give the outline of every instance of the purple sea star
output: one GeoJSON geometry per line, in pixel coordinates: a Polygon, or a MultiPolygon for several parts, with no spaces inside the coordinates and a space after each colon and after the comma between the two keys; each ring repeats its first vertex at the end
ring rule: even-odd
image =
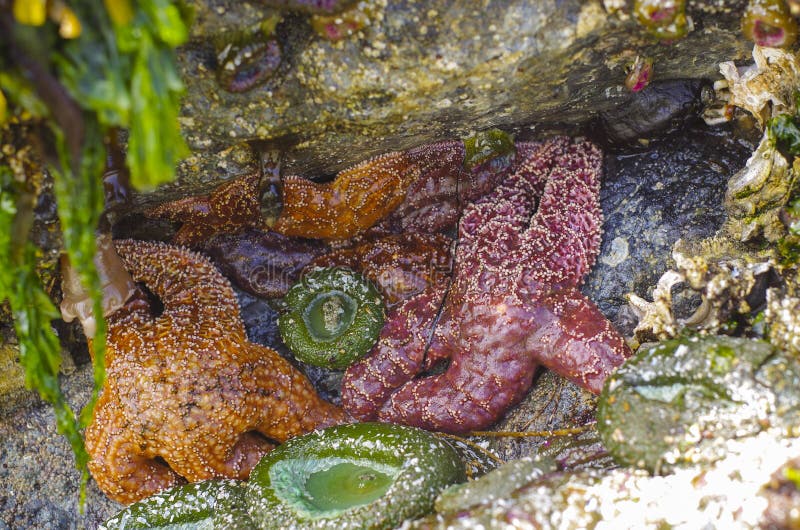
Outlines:
{"type": "Polygon", "coordinates": [[[379,340],[368,357],[347,369],[341,394],[345,408],[353,417],[403,423],[429,429],[460,433],[487,427],[524,396],[531,384],[536,367],[540,363],[597,394],[608,374],[631,353],[625,342],[594,304],[577,289],[596,259],[600,244],[602,217],[598,197],[602,158],[599,149],[587,141],[561,137],[538,143],[517,143],[517,161],[511,173],[492,192],[468,205],[460,222],[455,274],[452,285],[434,284],[430,289],[405,301],[390,312],[379,340]],[[424,377],[419,374],[446,358],[451,364],[442,374],[424,377]]]}

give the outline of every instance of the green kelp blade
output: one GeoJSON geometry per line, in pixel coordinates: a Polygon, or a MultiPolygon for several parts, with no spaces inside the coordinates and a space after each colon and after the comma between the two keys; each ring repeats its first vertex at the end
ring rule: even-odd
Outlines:
{"type": "Polygon", "coordinates": [[[125,23],[114,25],[106,10],[80,4],[73,6],[85,29],[81,38],[65,43],[63,54],[57,54],[55,60],[60,70],[60,78],[73,97],[87,109],[96,112],[97,123],[103,128],[118,127],[128,129],[127,161],[131,177],[131,185],[143,191],[173,180],[178,162],[188,154],[188,148],[181,134],[178,119],[181,97],[185,89],[178,71],[174,48],[188,39],[188,26],[178,2],[171,0],[141,0],[135,3],[132,18],[125,23]]]}
{"type": "Polygon", "coordinates": [[[74,413],[65,400],[59,384],[58,377],[61,361],[61,349],[59,341],[51,326],[51,321],[61,316],[43,288],[36,270],[37,249],[28,238],[33,219],[32,212],[33,200],[17,199],[21,194],[16,193],[8,168],[0,167],[0,227],[5,227],[0,232],[0,263],[5,264],[0,269],[0,300],[8,300],[11,305],[15,329],[20,350],[20,362],[24,369],[26,386],[37,391],[42,398],[54,407],[57,430],[68,439],[76,459],[76,465],[82,474],[82,485],[89,478],[85,468],[88,458],[80,431],[81,427],[74,413]]]}
{"type": "MultiPolygon", "coordinates": [[[[106,323],[103,315],[101,282],[94,261],[96,250],[96,232],[104,205],[104,194],[101,176],[105,162],[105,153],[99,126],[92,120],[87,118],[85,139],[80,160],[71,165],[63,135],[60,131],[54,130],[61,163],[61,171],[53,167],[54,189],[58,212],[64,238],[64,245],[72,267],[78,272],[82,284],[94,302],[93,309],[96,325],[95,333],[91,343],[93,364],[93,388],[91,397],[80,413],[78,426],[83,429],[89,424],[95,404],[105,380],[106,323]]],[[[88,457],[81,438],[81,451],[76,453],[76,464],[82,472],[81,493],[81,508],[85,497],[85,487],[88,476],[86,469],[88,457]]]]}

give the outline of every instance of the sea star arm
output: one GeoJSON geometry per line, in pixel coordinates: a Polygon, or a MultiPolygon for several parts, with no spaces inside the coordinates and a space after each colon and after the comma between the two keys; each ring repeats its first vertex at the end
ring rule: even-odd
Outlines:
{"type": "Polygon", "coordinates": [[[526,284],[578,286],[592,267],[599,252],[601,239],[602,214],[599,201],[600,177],[602,169],[602,155],[599,149],[589,142],[578,140],[569,145],[561,154],[559,162],[550,173],[536,213],[532,219],[528,230],[522,235],[526,254],[522,262],[529,265],[522,270],[521,281],[526,284]]]}
{"type": "Polygon", "coordinates": [[[163,303],[164,311],[157,321],[161,327],[192,326],[200,329],[205,328],[223,330],[227,333],[245,337],[245,330],[240,318],[236,296],[228,281],[221,276],[207,259],[191,251],[174,252],[175,248],[161,243],[129,240],[119,240],[114,243],[125,265],[135,280],[145,282],[147,286],[163,303]],[[204,311],[197,311],[200,306],[204,311]]]}
{"type": "Polygon", "coordinates": [[[520,401],[530,386],[538,362],[525,351],[529,322],[527,312],[512,302],[513,295],[485,293],[472,299],[464,306],[460,321],[458,349],[452,355],[451,364],[445,372],[439,375],[415,379],[405,384],[386,401],[379,413],[379,419],[407,424],[433,430],[460,433],[482,428],[494,422],[511,406],[520,401]]]}
{"type": "Polygon", "coordinates": [[[261,225],[259,189],[261,185],[261,175],[257,171],[233,179],[222,184],[208,194],[194,197],[188,197],[165,203],[147,211],[146,216],[157,218],[164,218],[183,223],[173,239],[176,245],[201,246],[215,234],[237,232],[247,227],[257,227],[261,225]]]}
{"type": "Polygon", "coordinates": [[[377,412],[393,391],[410,380],[419,372],[425,357],[425,348],[430,340],[434,322],[444,294],[444,287],[440,286],[400,303],[397,307],[390,311],[377,342],[368,356],[347,369],[342,384],[342,399],[346,412],[361,420],[375,419],[377,412]]]}
{"type": "Polygon", "coordinates": [[[415,233],[407,233],[386,236],[381,238],[364,242],[348,248],[334,250],[313,260],[309,266],[316,267],[345,267],[358,272],[375,284],[384,296],[384,303],[390,309],[400,302],[424,291],[450,274],[452,267],[451,239],[444,236],[415,233]]]}
{"type": "Polygon", "coordinates": [[[247,396],[248,403],[254,408],[257,419],[252,426],[255,430],[272,440],[283,442],[297,435],[321,428],[341,423],[346,419],[341,409],[321,399],[307,378],[273,350],[257,344],[249,344],[250,354],[260,360],[253,370],[253,385],[258,387],[247,396]]]}
{"type": "Polygon", "coordinates": [[[403,152],[394,152],[376,157],[340,172],[332,182],[320,184],[298,176],[288,176],[283,179],[283,208],[272,230],[284,235],[333,240],[350,238],[364,232],[393,211],[404,199],[409,186],[419,175],[419,167],[403,152]]]}
{"type": "Polygon", "coordinates": [[[531,309],[531,332],[527,339],[525,350],[529,351],[531,356],[548,368],[595,394],[599,394],[607,376],[629,356],[631,352],[625,341],[595,305],[575,288],[567,288],[557,290],[538,300],[536,306],[531,309]]]}
{"type": "Polygon", "coordinates": [[[87,448],[92,456],[88,464],[88,468],[101,490],[118,502],[128,504],[140,498],[179,484],[180,476],[166,465],[144,454],[134,432],[129,429],[125,418],[111,402],[107,390],[97,402],[92,423],[86,428],[85,439],[87,448]]]}

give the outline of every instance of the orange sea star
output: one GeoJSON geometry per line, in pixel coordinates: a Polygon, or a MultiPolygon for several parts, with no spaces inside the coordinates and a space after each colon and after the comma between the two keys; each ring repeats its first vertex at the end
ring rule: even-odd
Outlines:
{"type": "Polygon", "coordinates": [[[283,200],[283,209],[272,229],[284,235],[324,239],[347,239],[362,233],[393,211],[404,199],[409,186],[419,177],[420,169],[405,152],[392,152],[371,159],[342,171],[329,183],[320,184],[298,176],[287,176],[282,180],[283,200]]]}
{"type": "Polygon", "coordinates": [[[238,232],[247,227],[259,228],[264,224],[260,211],[260,196],[259,192],[261,176],[256,172],[235,178],[222,184],[206,195],[188,197],[164,203],[145,212],[148,217],[163,218],[183,223],[172,240],[175,244],[195,247],[200,246],[213,236],[219,233],[238,232]]]}
{"type": "Polygon", "coordinates": [[[108,318],[107,379],[86,434],[86,445],[91,457],[89,469],[102,491],[123,504],[132,502],[178,483],[182,477],[191,482],[217,477],[246,478],[257,461],[278,442],[314,429],[344,421],[343,411],[319,398],[308,380],[276,352],[247,340],[235,294],[229,283],[207,259],[191,251],[161,243],[126,240],[116,242],[116,249],[135,280],[142,282],[163,302],[163,313],[155,315],[143,297],[135,298],[108,318]]]}

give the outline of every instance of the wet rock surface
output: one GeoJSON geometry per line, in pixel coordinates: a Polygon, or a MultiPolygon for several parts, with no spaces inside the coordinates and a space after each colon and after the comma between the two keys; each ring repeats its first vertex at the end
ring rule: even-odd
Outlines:
{"type": "MultiPolygon", "coordinates": [[[[190,89],[183,108],[182,126],[195,153],[181,166],[181,180],[150,195],[137,197],[134,210],[180,194],[195,193],[258,164],[258,154],[274,147],[285,149],[283,173],[325,176],[375,154],[498,126],[524,139],[552,131],[602,136],[617,125],[614,110],[628,106],[632,97],[623,86],[625,67],[638,53],[653,58],[657,88],[662,80],[716,78],[718,62],[748,58],[751,46],[739,36],[739,17],[744,1],[689,2],[695,29],[685,38],[668,45],[654,41],[623,11],[611,13],[598,1],[528,2],[509,0],[488,2],[476,16],[475,3],[450,0],[374,2],[374,19],[354,37],[333,43],[313,33],[306,15],[288,14],[276,29],[284,60],[271,79],[248,92],[230,93],[218,87],[216,47],[232,27],[250,27],[267,17],[261,4],[219,0],[195,0],[197,19],[191,43],[182,51],[181,64],[190,89]],[[601,111],[606,124],[603,130],[593,118],[601,111]]],[[[695,107],[679,104],[669,120],[654,119],[628,130],[607,154],[601,199],[606,221],[601,256],[583,290],[626,335],[631,333],[636,322],[623,296],[632,291],[644,296],[668,265],[670,250],[679,237],[705,237],[714,233],[724,220],[722,199],[728,178],[744,165],[755,144],[729,127],[710,128],[686,118],[695,107]]],[[[78,511],[78,476],[68,444],[56,431],[51,409],[26,391],[3,395],[0,407],[0,528],[93,528],[120,507],[103,496],[90,480],[85,513],[78,511]]],[[[583,425],[592,420],[596,398],[544,370],[528,397],[495,428],[499,430],[536,431],[583,425]]],[[[563,467],[579,467],[586,454],[598,468],[610,464],[591,428],[572,442],[536,438],[496,438],[487,443],[503,459],[517,458],[550,447],[563,467]]],[[[240,292],[239,297],[250,340],[272,346],[279,344],[275,310],[264,301],[240,292]]],[[[88,399],[92,379],[87,356],[76,355],[78,369],[63,379],[70,401],[79,405],[88,399]]],[[[336,401],[340,374],[319,369],[306,371],[324,397],[336,401]]],[[[165,224],[140,224],[137,216],[126,235],[168,238],[171,228],[165,224]]],[[[699,92],[689,90],[682,101],[695,101],[699,92]]]]}
{"type": "Polygon", "coordinates": [[[781,439],[779,435],[765,432],[756,437],[727,442],[725,458],[709,466],[682,469],[668,476],[653,476],[642,470],[619,469],[608,471],[591,470],[548,473],[503,498],[454,513],[440,513],[404,525],[402,529],[461,529],[550,528],[583,529],[616,527],[633,528],[793,528],[795,524],[787,514],[796,513],[796,485],[774,478],[776,473],[790,466],[800,448],[799,439],[781,439]],[[777,512],[781,508],[790,508],[785,512],[777,512]]]}
{"type": "MultiPolygon", "coordinates": [[[[104,496],[90,479],[87,489],[87,498],[83,514],[79,509],[79,495],[80,475],[74,466],[74,457],[66,439],[56,432],[55,418],[51,408],[30,392],[21,391],[11,395],[4,395],[0,408],[0,481],[3,485],[0,495],[0,529],[63,529],[94,528],[122,507],[104,496]]],[[[85,365],[62,379],[66,397],[74,405],[81,405],[88,401],[92,386],[91,366],[85,365]]]]}
{"type": "Polygon", "coordinates": [[[597,413],[598,427],[604,445],[618,462],[656,472],[666,472],[677,466],[710,463],[725,456],[719,447],[728,440],[754,435],[770,426],[792,433],[800,415],[800,362],[792,355],[775,349],[767,342],[721,336],[707,336],[664,341],[651,348],[643,348],[609,378],[600,399],[597,413]]]}
{"type": "Polygon", "coordinates": [[[629,3],[572,0],[539,2],[495,0],[479,4],[455,0],[369,0],[369,22],[350,37],[333,42],[314,33],[306,15],[285,15],[272,34],[251,37],[262,42],[276,37],[282,48],[282,62],[270,79],[246,92],[231,93],[219,86],[217,52],[244,32],[281,13],[256,4],[217,0],[193,0],[196,17],[191,40],[181,54],[181,69],[190,89],[182,107],[182,125],[194,154],[181,168],[182,179],[170,190],[198,189],[243,170],[249,163],[242,142],[288,148],[285,164],[287,171],[312,176],[328,175],[373,155],[497,126],[522,129],[532,123],[560,123],[571,129],[598,114],[627,104],[630,94],[624,86],[626,68],[638,55],[654,60],[654,80],[717,78],[719,61],[746,59],[752,46],[740,34],[740,17],[746,1],[688,2],[694,29],[683,38],[667,44],[654,39],[631,16],[629,3]]]}
{"type": "Polygon", "coordinates": [[[601,199],[605,219],[601,255],[582,289],[624,333],[630,335],[637,321],[627,305],[625,295],[631,291],[648,299],[652,287],[667,267],[674,243],[679,239],[699,239],[713,235],[723,224],[725,213],[722,203],[728,179],[742,168],[756,146],[749,131],[739,131],[730,126],[710,127],[697,120],[638,150],[629,148],[607,153],[601,199]]]}

